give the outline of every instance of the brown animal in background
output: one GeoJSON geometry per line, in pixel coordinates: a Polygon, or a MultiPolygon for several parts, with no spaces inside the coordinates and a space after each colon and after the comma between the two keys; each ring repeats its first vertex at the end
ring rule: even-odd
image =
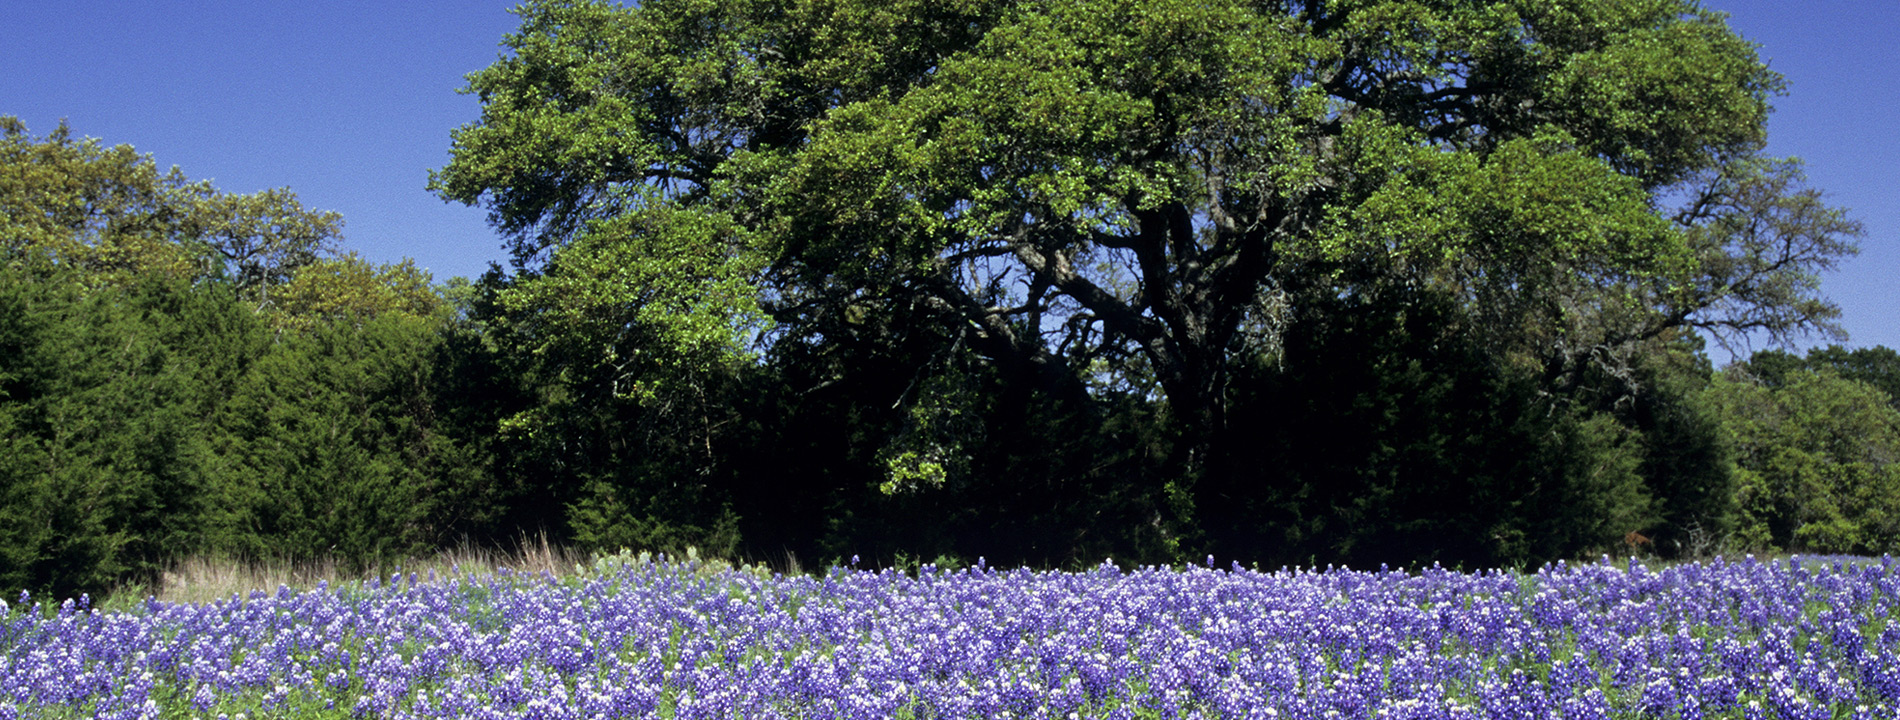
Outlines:
{"type": "Polygon", "coordinates": [[[1626,545],[1633,553],[1642,546],[1647,545],[1653,547],[1652,541],[1647,537],[1633,530],[1626,534],[1624,541],[1626,545]]]}

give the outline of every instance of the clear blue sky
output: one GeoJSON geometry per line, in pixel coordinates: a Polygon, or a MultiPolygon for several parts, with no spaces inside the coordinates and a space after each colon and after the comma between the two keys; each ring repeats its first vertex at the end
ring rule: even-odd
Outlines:
{"type": "MultiPolygon", "coordinates": [[[[344,213],[346,246],[384,263],[411,256],[438,278],[473,276],[504,255],[481,210],[446,204],[424,190],[427,172],[446,163],[451,129],[478,117],[476,99],[455,93],[464,75],[496,60],[502,35],[516,27],[504,1],[275,3],[171,0],[157,2],[12,3],[0,17],[0,114],[18,115],[37,136],[67,118],[77,134],[135,147],[229,192],[247,192],[288,185],[311,207],[344,213]]],[[[1731,14],[1731,22],[1791,84],[1771,120],[1771,153],[1806,159],[1811,182],[1866,224],[1863,253],[1824,279],[1824,291],[1842,306],[1853,346],[1900,346],[1900,92],[1900,3],[1883,0],[1704,0],[1707,7],[1731,14]]]]}
{"type": "Polygon", "coordinates": [[[413,257],[439,279],[477,275],[505,255],[482,210],[445,203],[424,189],[428,171],[448,162],[451,129],[479,118],[478,100],[458,93],[466,75],[497,60],[503,35],[518,27],[509,2],[330,1],[289,3],[217,0],[105,1],[13,2],[0,15],[0,114],[18,115],[37,137],[66,119],[76,135],[99,138],[108,145],[129,144],[153,156],[162,169],[176,164],[192,179],[207,179],[226,192],[249,192],[288,185],[308,207],[342,212],[345,245],[380,263],[413,257]]]}

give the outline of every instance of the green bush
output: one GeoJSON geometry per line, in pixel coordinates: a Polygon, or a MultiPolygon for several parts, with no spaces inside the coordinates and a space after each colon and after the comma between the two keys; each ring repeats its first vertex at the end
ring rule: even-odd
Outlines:
{"type": "Polygon", "coordinates": [[[1900,461],[1900,412],[1894,409],[1885,393],[1863,382],[1844,378],[1831,369],[1789,371],[1774,388],[1759,382],[1741,366],[1726,372],[1708,390],[1708,402],[1720,412],[1735,453],[1737,506],[1741,515],[1736,538],[1747,547],[1808,552],[1879,554],[1900,551],[1900,461]]]}
{"type": "Polygon", "coordinates": [[[199,548],[206,532],[199,518],[203,491],[215,482],[211,424],[219,394],[239,368],[246,311],[231,299],[229,288],[216,284],[195,285],[151,276],[129,288],[84,291],[64,269],[0,266],[0,586],[46,590],[62,595],[101,591],[124,579],[152,576],[165,556],[199,548]]]}

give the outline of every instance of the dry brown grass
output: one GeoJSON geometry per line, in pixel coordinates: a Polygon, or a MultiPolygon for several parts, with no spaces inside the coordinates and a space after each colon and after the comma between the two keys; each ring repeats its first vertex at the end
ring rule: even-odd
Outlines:
{"type": "Polygon", "coordinates": [[[142,588],[123,594],[141,598],[150,596],[167,603],[200,603],[259,592],[273,592],[281,586],[304,590],[325,583],[334,587],[400,572],[440,577],[488,575],[504,567],[518,573],[566,576],[592,567],[594,556],[551,543],[545,534],[536,538],[520,537],[512,548],[496,549],[465,545],[441,551],[432,556],[383,565],[365,573],[345,573],[339,563],[330,559],[296,562],[278,559],[246,559],[210,556],[190,557],[175,562],[162,573],[156,587],[142,588]]]}

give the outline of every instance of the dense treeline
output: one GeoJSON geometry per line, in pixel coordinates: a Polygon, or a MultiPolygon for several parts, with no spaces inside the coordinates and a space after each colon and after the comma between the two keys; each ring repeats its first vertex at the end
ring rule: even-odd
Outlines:
{"type": "Polygon", "coordinates": [[[0,554],[0,584],[72,594],[150,578],[165,560],[198,553],[283,557],[335,556],[355,562],[422,551],[441,538],[437,529],[449,488],[477,467],[436,421],[436,372],[453,306],[411,265],[377,267],[334,248],[342,220],[333,214],[305,211],[287,189],[237,197],[158,169],[130,148],[73,139],[64,127],[36,139],[14,118],[0,118],[0,361],[0,554]]]}
{"type": "Polygon", "coordinates": [[[1781,83],[1717,17],[1673,0],[1568,3],[1285,3],[1282,9],[1207,2],[935,3],[692,3],[655,0],[630,9],[601,3],[529,2],[507,56],[469,80],[485,115],[454,134],[454,158],[430,183],[445,198],[488,207],[513,256],[480,279],[437,284],[410,265],[378,266],[339,250],[341,218],[304,209],[287,189],[233,196],[61,128],[39,139],[8,118],[0,161],[0,584],[75,593],[149,579],[168,558],[194,554],[339,559],[362,567],[450,542],[492,543],[539,531],[585,548],[685,549],[757,559],[988,557],[992,563],[1174,562],[1209,554],[1254,563],[1521,565],[1612,550],[1681,555],[1740,549],[1871,553],[1900,550],[1900,360],[1887,348],[1764,352],[1717,371],[1703,342],[1840,334],[1816,275],[1851,253],[1860,227],[1804,185],[1797,163],[1759,157],[1767,102],[1781,83]]]}

